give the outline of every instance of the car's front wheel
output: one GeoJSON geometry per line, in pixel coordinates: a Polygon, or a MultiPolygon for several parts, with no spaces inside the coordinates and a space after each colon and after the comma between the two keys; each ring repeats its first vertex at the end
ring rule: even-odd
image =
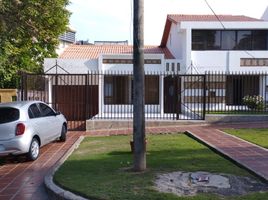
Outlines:
{"type": "Polygon", "coordinates": [[[28,159],[32,161],[36,160],[38,158],[40,151],[40,146],[38,140],[35,138],[33,138],[30,146],[29,151],[27,155],[28,159]]]}
{"type": "Polygon", "coordinates": [[[61,142],[65,142],[66,140],[67,129],[66,125],[63,124],[61,132],[61,134],[60,138],[59,138],[61,142]]]}

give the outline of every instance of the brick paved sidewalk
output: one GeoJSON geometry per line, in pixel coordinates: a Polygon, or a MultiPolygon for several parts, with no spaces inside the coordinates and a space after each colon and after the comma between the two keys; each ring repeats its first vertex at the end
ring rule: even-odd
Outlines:
{"type": "Polygon", "coordinates": [[[47,173],[55,164],[66,152],[79,137],[81,133],[71,134],[69,132],[67,141],[65,143],[57,142],[52,143],[45,146],[41,148],[41,152],[40,157],[36,161],[32,162],[27,162],[25,157],[8,157],[3,159],[3,163],[0,164],[0,200],[49,200],[45,190],[43,183],[44,177],[47,173]]]}
{"type": "MultiPolygon", "coordinates": [[[[246,168],[268,182],[268,149],[263,148],[251,143],[234,136],[230,135],[219,130],[214,128],[203,127],[201,128],[188,128],[188,132],[190,135],[206,144],[222,154],[228,157],[240,165],[246,168]]],[[[236,125],[236,128],[241,126],[236,125]]],[[[261,127],[266,127],[265,125],[261,127]]],[[[258,126],[254,126],[255,128],[258,126]]]]}
{"type": "MultiPolygon", "coordinates": [[[[68,132],[68,139],[65,143],[55,142],[46,146],[41,149],[41,154],[38,160],[31,162],[23,162],[25,161],[23,157],[13,157],[5,158],[3,163],[0,163],[0,200],[49,200],[43,185],[43,179],[46,174],[77,140],[82,135],[88,136],[109,135],[121,135],[132,134],[132,129],[117,129],[115,130],[102,130],[86,132],[68,132]]],[[[256,146],[252,147],[245,141],[242,146],[237,146],[238,142],[238,139],[227,135],[216,129],[221,128],[268,128],[268,123],[261,123],[255,124],[244,123],[246,124],[224,125],[215,125],[211,126],[202,124],[203,125],[188,125],[164,127],[147,128],[145,133],[155,133],[182,132],[189,130],[198,135],[203,137],[212,143],[220,149],[221,147],[223,152],[240,156],[241,157],[232,157],[239,162],[250,168],[254,169],[261,175],[267,177],[268,164],[268,158],[267,151],[256,146]]]]}

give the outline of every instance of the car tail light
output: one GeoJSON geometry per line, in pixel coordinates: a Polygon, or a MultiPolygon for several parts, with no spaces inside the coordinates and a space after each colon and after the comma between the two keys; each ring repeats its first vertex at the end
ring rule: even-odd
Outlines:
{"type": "Polygon", "coordinates": [[[23,123],[19,123],[18,125],[17,123],[16,132],[17,137],[19,135],[23,135],[25,131],[25,125],[23,123]]]}

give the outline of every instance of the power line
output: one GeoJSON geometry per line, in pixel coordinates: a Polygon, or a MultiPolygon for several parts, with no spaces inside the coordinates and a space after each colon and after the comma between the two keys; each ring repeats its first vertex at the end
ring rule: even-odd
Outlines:
{"type": "Polygon", "coordinates": [[[204,0],[207,5],[217,19],[220,23],[224,29],[226,29],[224,25],[218,16],[210,5],[207,1],[208,0],[204,0]]]}
{"type": "MultiPolygon", "coordinates": [[[[222,26],[225,31],[226,29],[226,28],[223,23],[219,17],[210,5],[207,0],[204,0],[207,5],[217,19],[220,23],[222,26]]],[[[255,58],[252,54],[245,50],[241,50],[243,51],[253,58],[255,58]]],[[[233,41],[236,42],[236,40],[232,38],[233,41]]]]}

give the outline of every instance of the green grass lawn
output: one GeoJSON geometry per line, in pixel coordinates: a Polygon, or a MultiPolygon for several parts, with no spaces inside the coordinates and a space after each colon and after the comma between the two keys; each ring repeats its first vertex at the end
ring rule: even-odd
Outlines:
{"type": "Polygon", "coordinates": [[[170,194],[156,192],[153,187],[153,181],[158,173],[177,171],[198,171],[200,170],[212,172],[219,172],[247,176],[251,176],[244,170],[238,167],[201,144],[183,134],[169,134],[163,135],[147,136],[148,140],[147,147],[147,164],[148,170],[143,173],[135,173],[127,170],[132,164],[132,155],[130,152],[130,136],[91,137],[85,138],[78,149],[74,152],[55,174],[54,181],[61,186],[91,199],[128,200],[203,200],[231,199],[240,200],[261,200],[268,199],[268,193],[254,193],[250,195],[233,198],[234,197],[219,197],[215,195],[204,194],[193,197],[180,197],[170,194]]]}
{"type": "Polygon", "coordinates": [[[268,148],[268,129],[263,129],[257,128],[259,129],[225,129],[224,131],[228,133],[236,136],[248,141],[266,148],[268,148]]]}

